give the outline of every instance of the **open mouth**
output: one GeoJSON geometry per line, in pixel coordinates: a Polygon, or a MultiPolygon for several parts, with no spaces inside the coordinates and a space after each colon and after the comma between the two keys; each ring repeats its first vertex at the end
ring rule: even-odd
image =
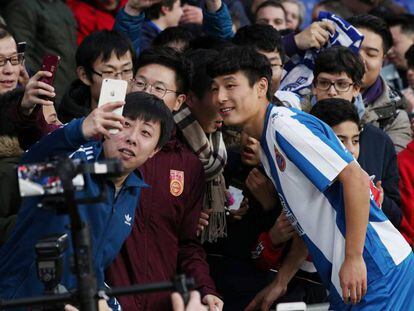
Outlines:
{"type": "Polygon", "coordinates": [[[122,148],[118,150],[120,153],[128,157],[135,157],[135,153],[131,150],[127,148],[122,148]]]}
{"type": "Polygon", "coordinates": [[[244,146],[242,150],[244,154],[250,155],[254,155],[255,153],[253,149],[249,147],[246,146],[245,148],[244,146]]]}
{"type": "Polygon", "coordinates": [[[0,80],[0,84],[6,85],[9,86],[13,85],[16,81],[14,80],[2,80],[1,82],[0,80]]]}
{"type": "Polygon", "coordinates": [[[226,108],[221,108],[220,110],[220,114],[223,115],[227,114],[236,108],[232,107],[224,107],[226,108]]]}

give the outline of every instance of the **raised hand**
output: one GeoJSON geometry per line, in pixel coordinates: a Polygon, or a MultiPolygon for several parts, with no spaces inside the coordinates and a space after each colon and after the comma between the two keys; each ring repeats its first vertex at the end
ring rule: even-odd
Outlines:
{"type": "Polygon", "coordinates": [[[47,71],[38,71],[33,77],[28,80],[25,90],[21,105],[24,114],[28,115],[32,112],[36,105],[52,106],[53,102],[49,99],[52,99],[56,96],[54,87],[38,80],[44,77],[51,77],[51,73],[47,71]]]}
{"type": "Polygon", "coordinates": [[[109,138],[111,135],[109,131],[111,129],[117,129],[121,132],[123,128],[124,118],[113,111],[123,106],[125,102],[114,102],[112,103],[108,103],[97,108],[92,111],[85,119],[82,124],[82,132],[85,138],[88,139],[103,135],[105,138],[109,138]]]}

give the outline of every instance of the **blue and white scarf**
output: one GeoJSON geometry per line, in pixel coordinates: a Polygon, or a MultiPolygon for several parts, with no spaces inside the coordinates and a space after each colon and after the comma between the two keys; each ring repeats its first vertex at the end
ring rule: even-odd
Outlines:
{"type": "Polygon", "coordinates": [[[353,52],[358,53],[364,37],[357,29],[341,18],[329,12],[320,12],[318,19],[318,21],[330,20],[334,23],[336,31],[334,34],[331,34],[329,40],[322,49],[318,50],[314,49],[310,49],[303,55],[295,55],[285,64],[280,90],[294,92],[300,95],[306,95],[308,94],[313,81],[313,74],[314,60],[319,52],[333,46],[344,46],[350,48],[353,52]]]}

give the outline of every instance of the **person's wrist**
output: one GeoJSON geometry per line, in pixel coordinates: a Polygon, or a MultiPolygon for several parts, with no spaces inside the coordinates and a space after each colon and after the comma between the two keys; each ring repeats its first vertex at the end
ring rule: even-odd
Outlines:
{"type": "Polygon", "coordinates": [[[31,104],[23,100],[22,101],[20,107],[22,113],[27,116],[31,114],[36,106],[36,104],[31,104]]]}

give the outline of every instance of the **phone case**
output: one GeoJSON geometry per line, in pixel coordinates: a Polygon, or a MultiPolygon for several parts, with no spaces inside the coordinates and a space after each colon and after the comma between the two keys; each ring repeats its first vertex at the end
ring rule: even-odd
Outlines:
{"type": "Polygon", "coordinates": [[[44,77],[39,80],[41,81],[52,86],[54,81],[55,76],[59,61],[59,57],[55,55],[46,55],[43,59],[43,63],[41,69],[41,71],[48,71],[52,73],[52,77],[44,77]]]}
{"type": "MultiPolygon", "coordinates": [[[[128,82],[123,80],[108,79],[104,79],[102,83],[101,90],[99,98],[98,107],[111,102],[125,101],[126,92],[128,86],[128,82]]],[[[113,111],[121,116],[123,112],[123,106],[113,111]]],[[[111,129],[110,132],[112,134],[116,134],[118,130],[116,129],[111,129]]]]}

